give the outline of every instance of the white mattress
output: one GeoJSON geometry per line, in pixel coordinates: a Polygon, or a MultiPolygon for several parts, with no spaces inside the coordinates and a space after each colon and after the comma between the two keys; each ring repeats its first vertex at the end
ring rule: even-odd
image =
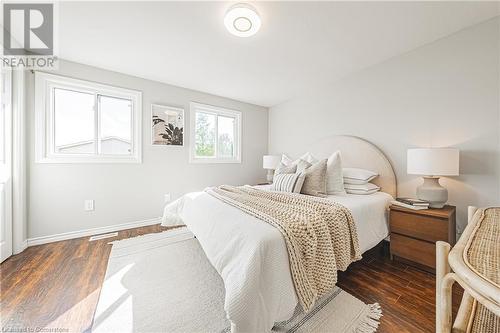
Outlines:
{"type": "MultiPolygon", "coordinates": [[[[359,244],[361,252],[363,253],[372,248],[389,235],[388,222],[388,209],[390,201],[394,200],[392,196],[384,192],[377,192],[377,193],[366,195],[347,194],[343,195],[329,195],[327,198],[340,203],[350,210],[353,216],[357,229],[359,244]]],[[[265,190],[270,189],[271,185],[259,185],[253,187],[265,190]]]]}

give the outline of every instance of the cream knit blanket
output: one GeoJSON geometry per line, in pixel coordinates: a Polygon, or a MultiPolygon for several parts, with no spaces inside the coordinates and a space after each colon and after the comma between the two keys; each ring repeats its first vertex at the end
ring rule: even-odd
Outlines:
{"type": "Polygon", "coordinates": [[[223,185],[218,187],[206,189],[206,192],[218,199],[233,206],[270,224],[279,230],[282,234],[286,243],[290,262],[290,269],[296,292],[302,307],[305,311],[309,311],[314,305],[317,299],[334,288],[337,281],[337,270],[345,270],[351,262],[361,259],[356,229],[354,221],[350,211],[341,204],[322,198],[290,193],[266,191],[256,189],[249,186],[238,187],[223,185]]]}

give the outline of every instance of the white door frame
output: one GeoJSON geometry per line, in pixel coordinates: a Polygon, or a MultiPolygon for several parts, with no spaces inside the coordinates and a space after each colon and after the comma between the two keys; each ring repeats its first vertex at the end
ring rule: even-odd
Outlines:
{"type": "Polygon", "coordinates": [[[12,255],[12,191],[12,70],[1,69],[1,101],[0,105],[1,109],[0,115],[3,119],[3,128],[0,129],[0,133],[3,137],[3,156],[0,155],[0,263],[12,255]]]}
{"type": "Polygon", "coordinates": [[[25,98],[25,75],[30,73],[24,70],[16,70],[12,72],[12,164],[12,214],[13,254],[17,254],[23,251],[27,248],[27,203],[26,199],[27,185],[26,166],[27,162],[26,145],[26,118],[24,98],[25,98]]]}

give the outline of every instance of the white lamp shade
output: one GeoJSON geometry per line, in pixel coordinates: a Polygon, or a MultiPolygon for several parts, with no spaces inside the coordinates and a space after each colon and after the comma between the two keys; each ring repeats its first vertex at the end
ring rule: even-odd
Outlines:
{"type": "Polygon", "coordinates": [[[266,169],[270,169],[274,170],[277,168],[281,161],[281,156],[277,155],[264,155],[263,158],[263,168],[266,169]]]}
{"type": "Polygon", "coordinates": [[[459,176],[459,150],[454,148],[420,148],[418,149],[408,149],[407,154],[407,173],[411,174],[429,176],[459,176]]]}

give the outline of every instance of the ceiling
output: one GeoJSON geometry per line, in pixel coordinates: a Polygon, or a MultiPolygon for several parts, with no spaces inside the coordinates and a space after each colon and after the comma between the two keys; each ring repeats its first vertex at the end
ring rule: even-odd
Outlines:
{"type": "Polygon", "coordinates": [[[59,54],[61,58],[69,60],[264,106],[273,106],[315,88],[335,81],[352,73],[496,16],[500,14],[499,2],[258,2],[254,4],[262,18],[262,29],[254,36],[247,38],[234,37],[226,30],[223,23],[224,12],[234,3],[224,2],[59,2],[59,54]]]}

